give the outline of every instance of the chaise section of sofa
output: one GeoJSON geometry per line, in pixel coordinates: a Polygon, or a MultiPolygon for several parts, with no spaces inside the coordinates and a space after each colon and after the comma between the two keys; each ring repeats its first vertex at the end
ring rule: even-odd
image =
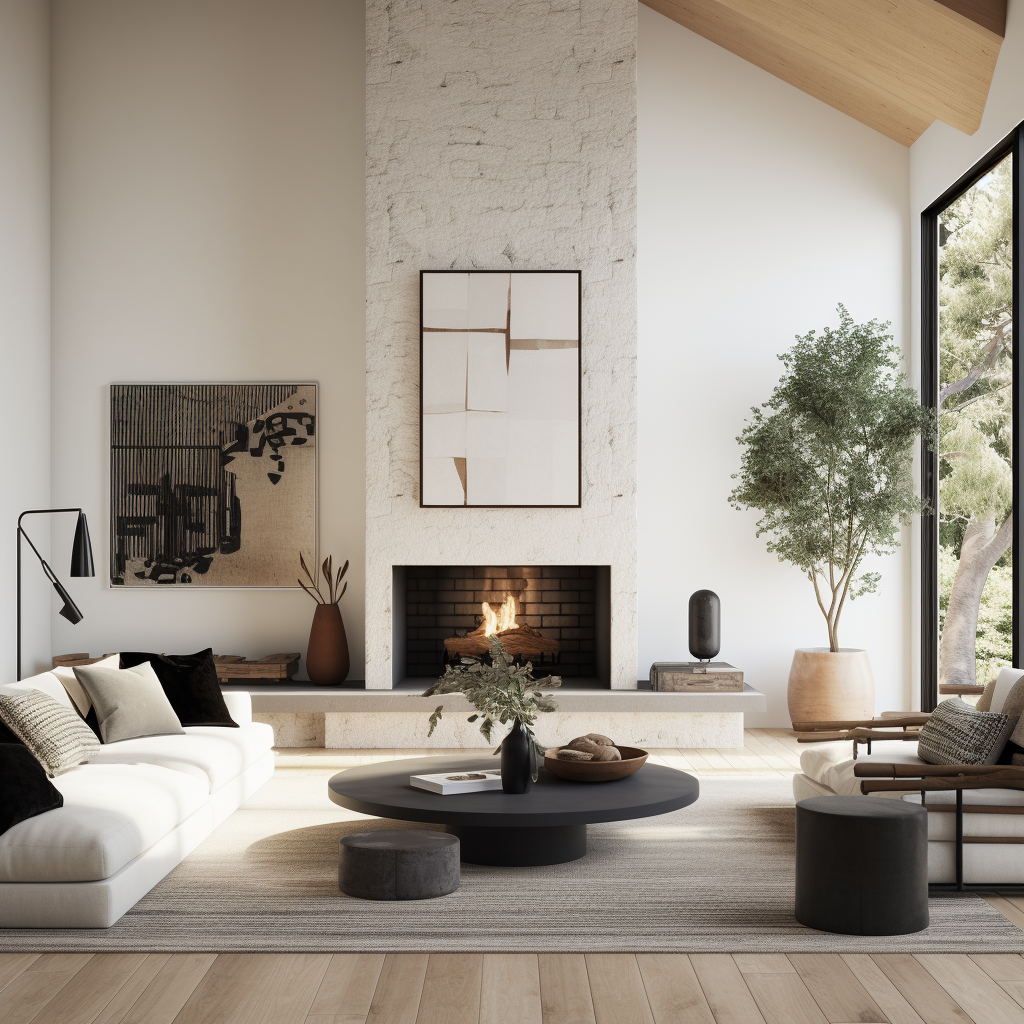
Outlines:
{"type": "MultiPolygon", "coordinates": [[[[144,737],[105,745],[91,761],[54,778],[53,782],[64,798],[64,805],[19,823],[0,836],[0,928],[105,928],[111,926],[274,774],[273,733],[270,726],[252,722],[249,694],[236,692],[224,694],[230,714],[240,728],[186,727],[184,735],[144,737]]],[[[65,702],[67,694],[52,672],[17,683],[17,689],[38,688],[65,702]]]]}

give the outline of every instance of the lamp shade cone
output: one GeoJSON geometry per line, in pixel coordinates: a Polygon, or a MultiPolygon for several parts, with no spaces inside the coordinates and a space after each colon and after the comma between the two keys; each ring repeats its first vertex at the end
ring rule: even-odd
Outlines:
{"type": "Polygon", "coordinates": [[[85,513],[79,511],[72,549],[70,577],[93,577],[95,574],[91,542],[85,513]]]}
{"type": "Polygon", "coordinates": [[[350,659],[347,638],[339,606],[330,602],[316,607],[309,637],[306,659],[306,671],[312,683],[325,686],[338,685],[344,681],[350,671],[350,659]]]}

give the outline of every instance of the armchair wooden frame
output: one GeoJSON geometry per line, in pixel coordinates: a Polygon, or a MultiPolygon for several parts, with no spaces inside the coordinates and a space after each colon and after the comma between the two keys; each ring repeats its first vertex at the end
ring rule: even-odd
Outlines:
{"type": "Polygon", "coordinates": [[[798,742],[802,743],[849,740],[853,742],[853,759],[857,760],[859,744],[867,745],[867,753],[871,754],[871,745],[873,741],[891,740],[916,742],[919,738],[920,728],[929,719],[929,714],[921,713],[885,714],[881,717],[861,720],[793,723],[793,728],[797,735],[798,742]]]}

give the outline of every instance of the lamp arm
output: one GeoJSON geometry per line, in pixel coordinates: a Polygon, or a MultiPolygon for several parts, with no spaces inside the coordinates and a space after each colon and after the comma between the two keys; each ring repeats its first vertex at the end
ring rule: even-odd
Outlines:
{"type": "Polygon", "coordinates": [[[83,513],[83,508],[38,509],[25,510],[19,517],[17,523],[17,675],[17,679],[21,681],[21,666],[22,662],[21,653],[22,644],[21,615],[21,569],[22,551],[21,538],[25,539],[40,562],[47,578],[53,585],[58,582],[52,570],[40,553],[22,526],[22,520],[28,515],[51,514],[69,512],[83,513]]]}

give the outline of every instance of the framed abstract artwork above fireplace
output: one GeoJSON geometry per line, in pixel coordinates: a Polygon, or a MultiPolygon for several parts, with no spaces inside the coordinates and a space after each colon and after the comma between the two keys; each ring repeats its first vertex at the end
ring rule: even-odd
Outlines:
{"type": "Polygon", "coordinates": [[[420,507],[580,507],[581,490],[581,273],[577,271],[421,271],[420,390],[420,507]]]}

